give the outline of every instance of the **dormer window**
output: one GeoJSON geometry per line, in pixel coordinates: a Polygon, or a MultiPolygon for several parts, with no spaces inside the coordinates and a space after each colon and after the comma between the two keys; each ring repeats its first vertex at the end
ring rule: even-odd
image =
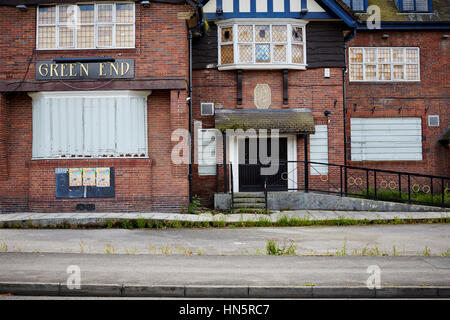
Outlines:
{"type": "Polygon", "coordinates": [[[219,48],[218,52],[219,70],[240,69],[306,69],[305,22],[299,20],[285,19],[281,21],[266,20],[231,20],[219,22],[218,35],[219,48]]]}
{"type": "Polygon", "coordinates": [[[367,10],[368,4],[368,0],[343,0],[346,5],[356,12],[364,12],[367,10]]]}
{"type": "Polygon", "coordinates": [[[399,11],[404,12],[430,12],[431,10],[432,4],[432,0],[396,0],[397,8],[398,6],[399,11]]]}

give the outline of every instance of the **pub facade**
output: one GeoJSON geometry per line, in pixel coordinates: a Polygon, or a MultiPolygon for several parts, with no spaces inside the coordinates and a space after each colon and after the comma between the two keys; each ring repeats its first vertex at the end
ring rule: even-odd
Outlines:
{"type": "Polygon", "coordinates": [[[171,163],[172,146],[171,135],[174,130],[188,127],[187,83],[188,77],[188,22],[196,13],[195,8],[182,1],[150,1],[99,1],[79,3],[72,1],[0,1],[0,45],[0,202],[2,212],[19,211],[57,212],[72,211],[181,211],[188,204],[188,165],[171,163]]]}

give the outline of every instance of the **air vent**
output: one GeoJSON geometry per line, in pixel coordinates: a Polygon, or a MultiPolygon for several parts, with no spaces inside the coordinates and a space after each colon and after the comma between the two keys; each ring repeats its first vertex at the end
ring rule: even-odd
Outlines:
{"type": "Polygon", "coordinates": [[[428,118],[428,126],[431,127],[439,127],[439,115],[429,115],[428,118]]]}
{"type": "Polygon", "coordinates": [[[213,116],[214,114],[214,103],[201,103],[201,116],[213,116]]]}

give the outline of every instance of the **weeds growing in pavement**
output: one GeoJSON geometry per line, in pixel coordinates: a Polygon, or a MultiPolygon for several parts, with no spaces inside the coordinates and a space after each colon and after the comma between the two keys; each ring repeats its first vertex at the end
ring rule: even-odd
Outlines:
{"type": "Polygon", "coordinates": [[[284,255],[295,255],[296,253],[296,248],[295,244],[293,240],[289,240],[289,245],[288,245],[285,240],[282,245],[280,245],[274,240],[271,239],[266,241],[266,254],[269,255],[277,255],[275,256],[284,255]]]}
{"type": "Polygon", "coordinates": [[[2,243],[0,247],[0,252],[8,252],[8,246],[6,242],[4,241],[6,240],[2,240],[2,243]]]}
{"type": "Polygon", "coordinates": [[[431,255],[431,251],[429,247],[426,245],[423,251],[423,256],[429,256],[431,255]]]}
{"type": "Polygon", "coordinates": [[[115,247],[113,247],[111,243],[107,243],[105,247],[105,253],[108,254],[114,254],[116,251],[115,247]]]}

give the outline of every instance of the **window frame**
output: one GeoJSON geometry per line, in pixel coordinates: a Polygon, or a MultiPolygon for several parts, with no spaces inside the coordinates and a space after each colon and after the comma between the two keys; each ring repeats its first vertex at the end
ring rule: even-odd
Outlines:
{"type": "Polygon", "coordinates": [[[348,0],[349,2],[348,6],[349,6],[351,10],[357,13],[365,13],[367,11],[368,5],[368,0],[348,0]],[[363,10],[356,10],[354,7],[354,3],[358,1],[362,1],[363,8],[361,9],[363,10]]]}
{"type": "Polygon", "coordinates": [[[348,51],[348,77],[349,81],[354,83],[361,82],[367,83],[372,82],[380,83],[405,82],[421,82],[421,74],[420,51],[420,47],[356,47],[349,47],[347,53],[348,51]],[[417,65],[418,71],[418,79],[412,80],[406,80],[406,65],[417,65]],[[363,67],[362,72],[364,80],[355,80],[351,78],[351,71],[352,65],[362,65],[363,67]],[[379,77],[379,67],[382,65],[386,65],[389,64],[390,68],[391,79],[389,80],[384,79],[380,80],[379,77]],[[406,49],[412,49],[416,50],[418,55],[418,59],[417,63],[408,63],[406,60],[406,49]],[[389,49],[390,53],[389,52],[390,61],[383,63],[378,61],[378,53],[379,49],[389,49]],[[351,49],[362,49],[362,62],[351,62],[351,49]],[[371,65],[376,67],[376,79],[366,79],[366,65],[371,65]],[[404,79],[394,79],[394,65],[403,65],[403,69],[404,79]],[[368,49],[375,49],[375,62],[365,62],[365,51],[368,49]],[[393,62],[393,51],[396,49],[403,49],[403,62],[393,62]]]}
{"type": "Polygon", "coordinates": [[[88,50],[111,49],[136,49],[136,7],[135,2],[129,1],[121,2],[123,1],[109,1],[107,2],[80,2],[45,5],[38,5],[36,11],[36,50],[88,50]],[[94,5],[94,21],[91,23],[81,23],[78,19],[78,14],[79,10],[77,8],[74,12],[75,25],[73,27],[73,47],[59,47],[59,27],[70,26],[70,23],[61,23],[59,20],[59,7],[64,6],[73,6],[77,7],[81,5],[94,5]],[[132,25],[133,29],[132,46],[120,47],[116,46],[116,29],[117,25],[132,25]],[[79,26],[94,26],[94,47],[78,47],[78,39],[77,35],[79,26]],[[43,48],[39,48],[39,27],[55,27],[55,47],[43,48]],[[132,22],[116,22],[116,10],[117,4],[131,4],[133,9],[133,15],[132,22]],[[98,46],[98,25],[112,25],[112,46],[98,46]],[[55,20],[54,24],[39,24],[39,12],[41,7],[55,7],[55,20]],[[98,22],[98,5],[112,5],[112,22],[98,22]]]}
{"type": "Polygon", "coordinates": [[[410,0],[413,1],[413,7],[415,7],[411,10],[406,10],[404,7],[404,0],[400,0],[399,2],[401,7],[399,9],[400,12],[403,13],[431,13],[432,11],[432,0],[426,0],[428,9],[427,11],[420,10],[419,12],[417,9],[417,0],[410,0]]]}
{"type": "Polygon", "coordinates": [[[288,69],[306,70],[307,65],[306,44],[306,27],[307,21],[296,19],[229,19],[217,23],[218,43],[217,49],[218,51],[218,70],[225,70],[242,69],[253,70],[288,69]],[[264,42],[270,45],[270,62],[256,62],[256,45],[261,43],[256,41],[255,36],[255,27],[259,25],[268,25],[270,29],[270,37],[269,42],[264,42]],[[252,42],[239,42],[238,35],[238,27],[241,25],[252,25],[253,35],[252,42]],[[272,38],[272,26],[286,26],[287,30],[287,42],[274,42],[272,38]],[[239,44],[252,45],[252,62],[239,62],[239,44]],[[233,63],[229,64],[221,64],[221,45],[233,45],[233,63]],[[274,49],[274,45],[286,45],[286,62],[273,62],[274,49]],[[301,64],[292,62],[292,45],[302,45],[303,49],[303,63],[301,64]],[[222,43],[221,34],[221,28],[232,28],[232,41],[222,43]],[[302,42],[296,42],[292,41],[292,27],[298,27],[302,28],[302,42]]]}

